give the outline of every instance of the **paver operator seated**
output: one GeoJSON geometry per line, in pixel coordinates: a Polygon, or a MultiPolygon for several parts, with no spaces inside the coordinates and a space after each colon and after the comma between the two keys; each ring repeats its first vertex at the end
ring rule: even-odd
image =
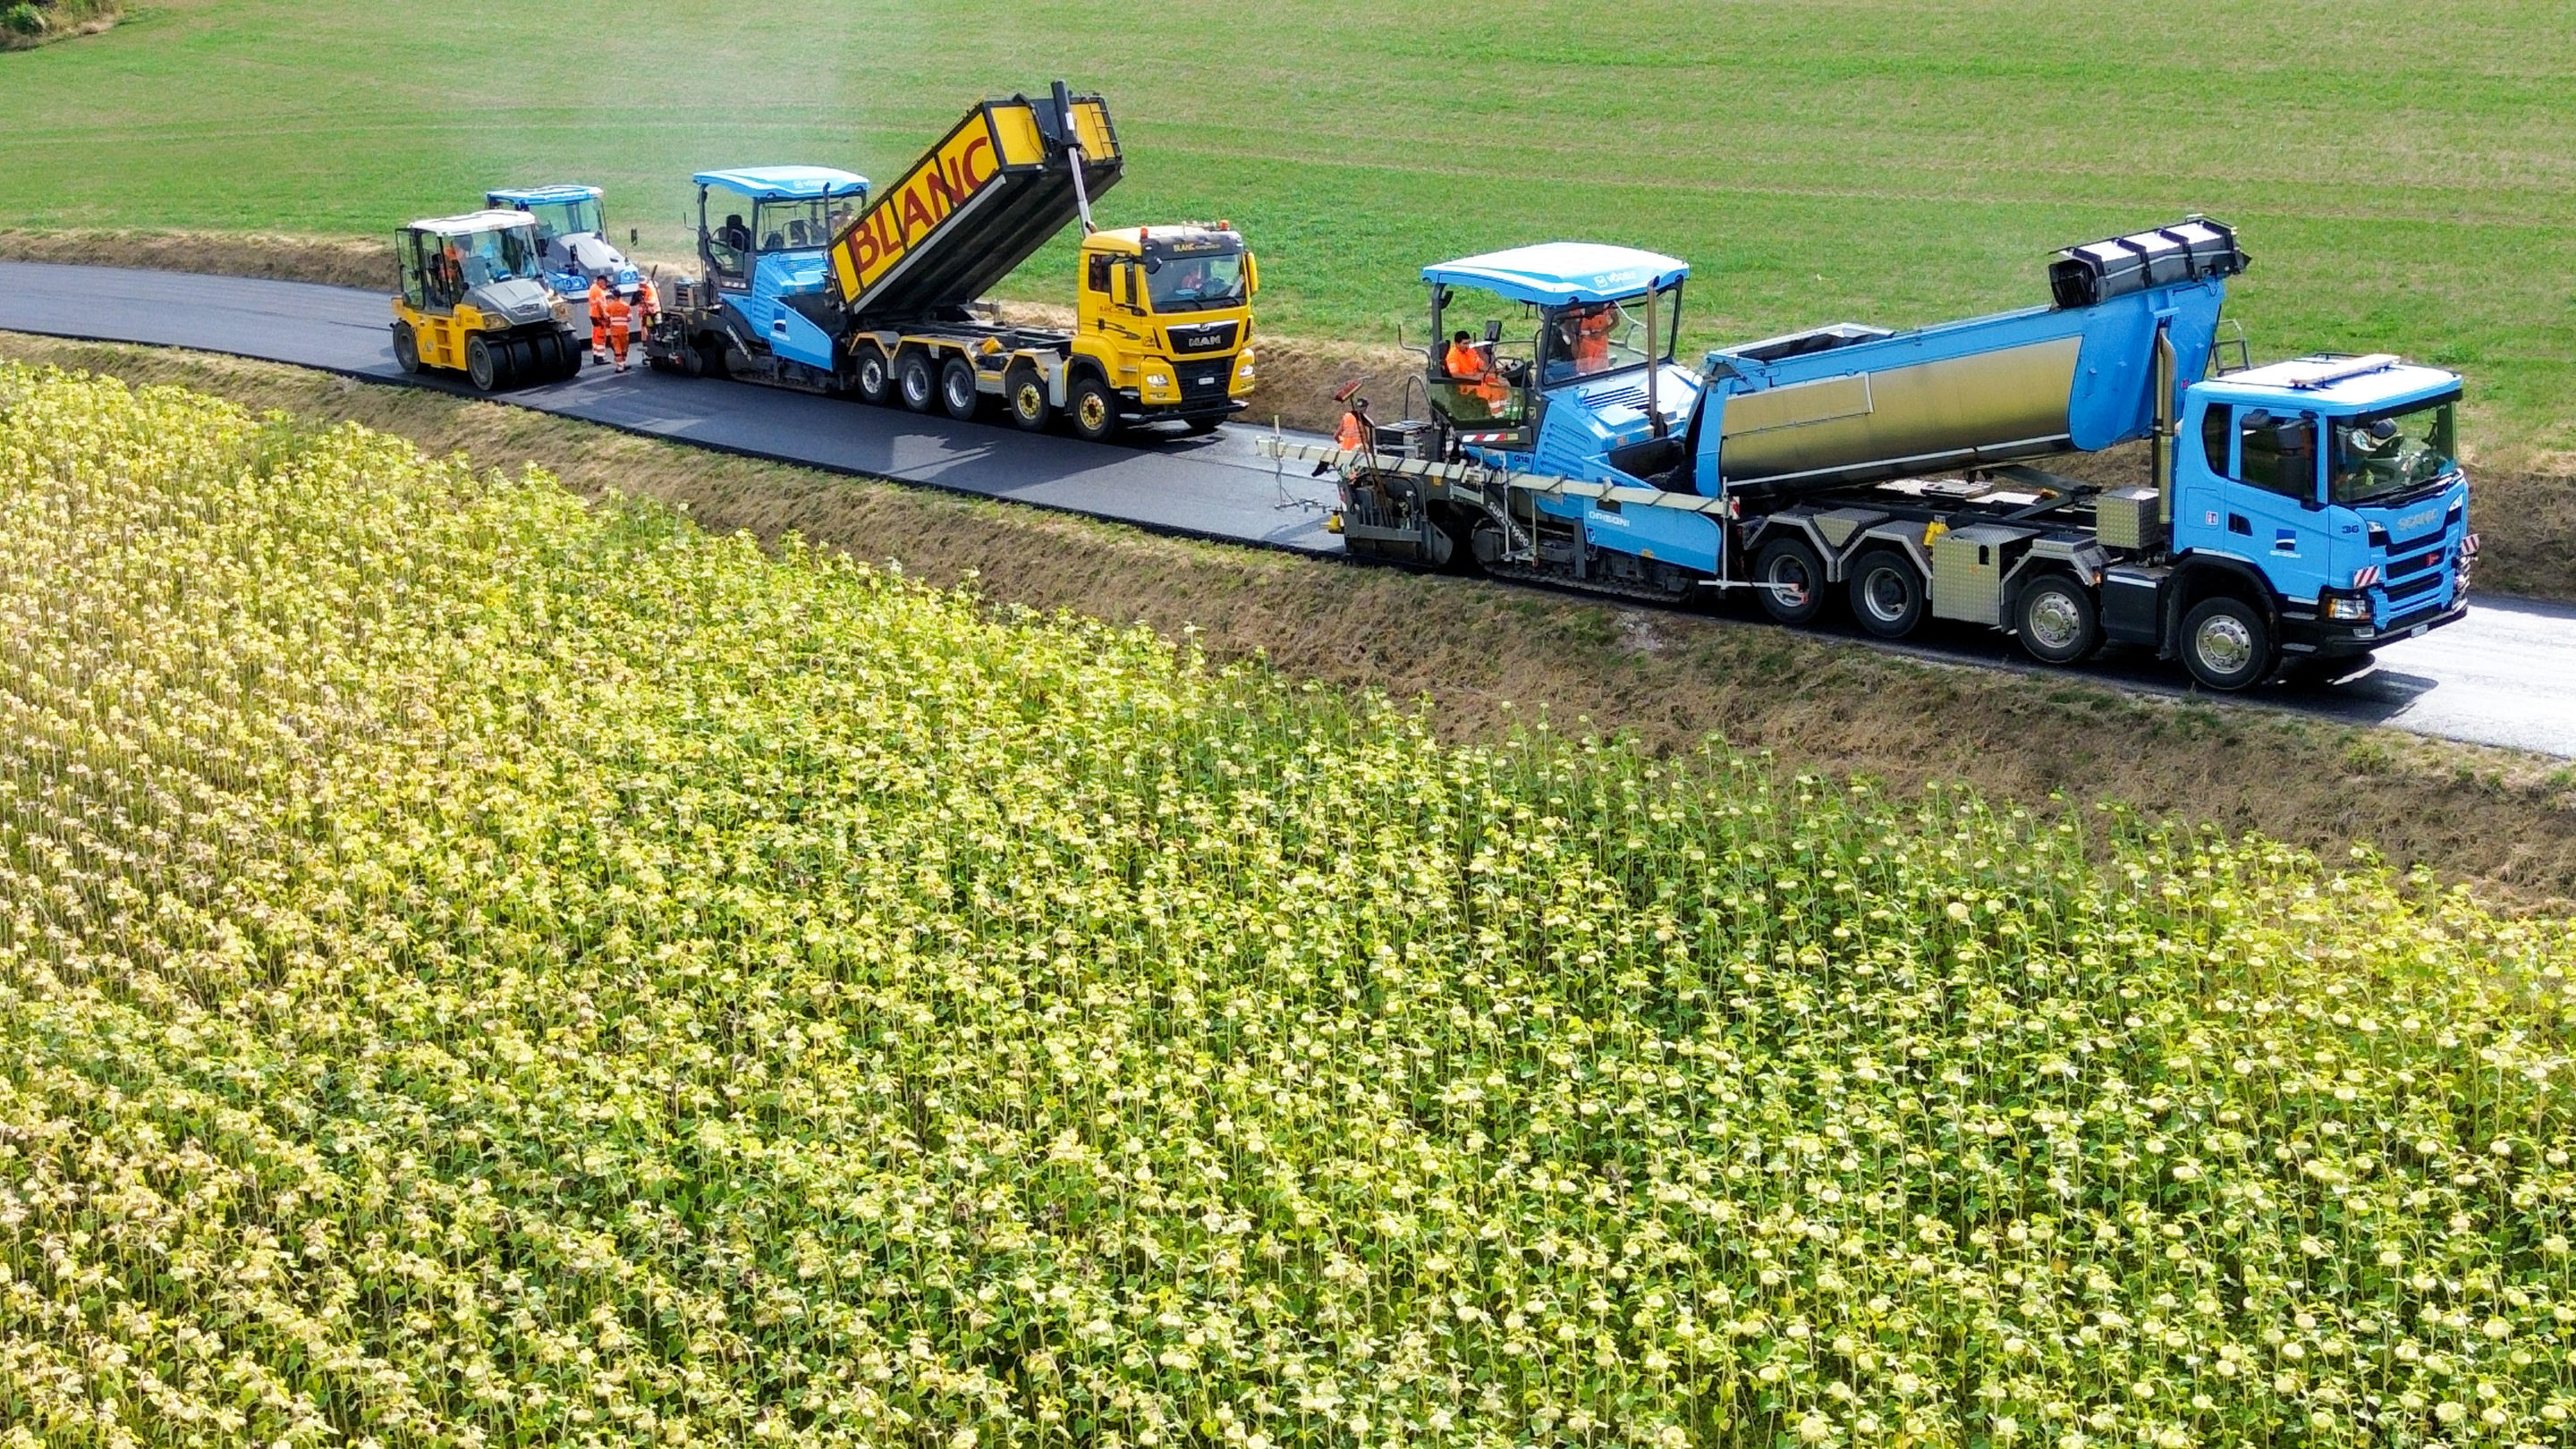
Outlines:
{"type": "Polygon", "coordinates": [[[1500,415],[1509,403],[1512,391],[1494,360],[1491,348],[1474,340],[1469,332],[1461,330],[1454,334],[1443,358],[1443,369],[1456,384],[1461,400],[1473,396],[1482,402],[1488,415],[1500,415]]]}

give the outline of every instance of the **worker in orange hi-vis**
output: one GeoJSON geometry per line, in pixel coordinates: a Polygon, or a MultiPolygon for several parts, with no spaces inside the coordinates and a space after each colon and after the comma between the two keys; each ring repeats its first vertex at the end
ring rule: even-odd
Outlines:
{"type": "Polygon", "coordinates": [[[1604,303],[1588,310],[1581,315],[1574,351],[1575,370],[1579,374],[1588,374],[1608,369],[1610,364],[1611,334],[1615,323],[1612,305],[1604,303]]]}
{"type": "Polygon", "coordinates": [[[606,304],[610,291],[603,277],[593,277],[587,296],[587,307],[592,336],[592,359],[596,364],[609,361],[606,304]]]}
{"type": "Polygon", "coordinates": [[[602,309],[609,343],[614,353],[615,371],[622,373],[627,370],[633,307],[622,294],[610,288],[606,293],[602,309]]]}
{"type": "Polygon", "coordinates": [[[1479,398],[1488,416],[1501,415],[1511,395],[1511,389],[1498,373],[1489,349],[1475,342],[1467,331],[1456,332],[1444,355],[1443,369],[1456,383],[1463,395],[1479,398]]]}
{"type": "Polygon", "coordinates": [[[660,311],[657,292],[650,277],[639,277],[636,295],[634,301],[634,330],[639,338],[648,333],[658,317],[660,311]]]}

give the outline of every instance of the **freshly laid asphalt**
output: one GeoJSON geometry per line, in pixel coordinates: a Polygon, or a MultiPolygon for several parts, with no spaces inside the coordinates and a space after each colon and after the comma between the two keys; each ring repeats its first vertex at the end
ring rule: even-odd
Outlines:
{"type": "MultiPolygon", "coordinates": [[[[1322,526],[1333,492],[1297,464],[1280,469],[1254,451],[1260,428],[1234,423],[1207,437],[1152,436],[1108,446],[736,383],[655,375],[639,366],[623,376],[595,367],[574,380],[502,393],[493,400],[709,448],[1085,514],[1167,532],[1341,558],[1340,543],[1322,526]]],[[[374,292],[301,283],[100,267],[0,262],[0,331],[180,347],[323,369],[369,380],[472,392],[460,379],[404,376],[392,361],[387,298],[374,292]]],[[[2576,757],[2576,606],[2475,597],[2462,623],[2381,649],[2378,669],[2339,685],[2270,686],[2238,700],[2477,743],[2576,757]]],[[[1919,658],[2034,670],[2007,638],[1960,628],[1890,647],[1919,658]]],[[[2183,693],[2187,684],[2176,665],[2108,658],[2079,672],[2099,682],[2156,693],[2183,693]]]]}

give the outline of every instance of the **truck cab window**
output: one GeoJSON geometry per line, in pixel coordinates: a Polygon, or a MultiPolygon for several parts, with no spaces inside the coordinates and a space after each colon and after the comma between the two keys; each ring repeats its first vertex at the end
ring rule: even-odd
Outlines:
{"type": "Polygon", "coordinates": [[[2201,435],[2205,464],[2213,476],[2226,477],[2229,473],[2229,448],[2232,435],[2232,407],[2222,404],[2212,404],[2204,414],[2201,435]]]}
{"type": "Polygon", "coordinates": [[[2316,428],[2312,420],[2280,417],[2258,408],[2240,414],[2238,481],[2284,497],[2313,502],[2317,494],[2316,428]]]}

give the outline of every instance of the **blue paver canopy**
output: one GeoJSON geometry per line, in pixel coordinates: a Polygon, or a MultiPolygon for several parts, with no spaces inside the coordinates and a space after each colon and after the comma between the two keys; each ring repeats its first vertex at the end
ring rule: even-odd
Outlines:
{"type": "Polygon", "coordinates": [[[1478,287],[1515,300],[1547,306],[1608,301],[1675,284],[1688,275],[1688,264],[1675,258],[1637,249],[1596,243],[1552,242],[1498,251],[1426,267],[1422,276],[1429,283],[1478,287]]]}
{"type": "Polygon", "coordinates": [[[870,185],[865,177],[833,168],[787,165],[700,172],[691,179],[698,184],[728,189],[758,200],[799,200],[864,191],[870,185]]]}

